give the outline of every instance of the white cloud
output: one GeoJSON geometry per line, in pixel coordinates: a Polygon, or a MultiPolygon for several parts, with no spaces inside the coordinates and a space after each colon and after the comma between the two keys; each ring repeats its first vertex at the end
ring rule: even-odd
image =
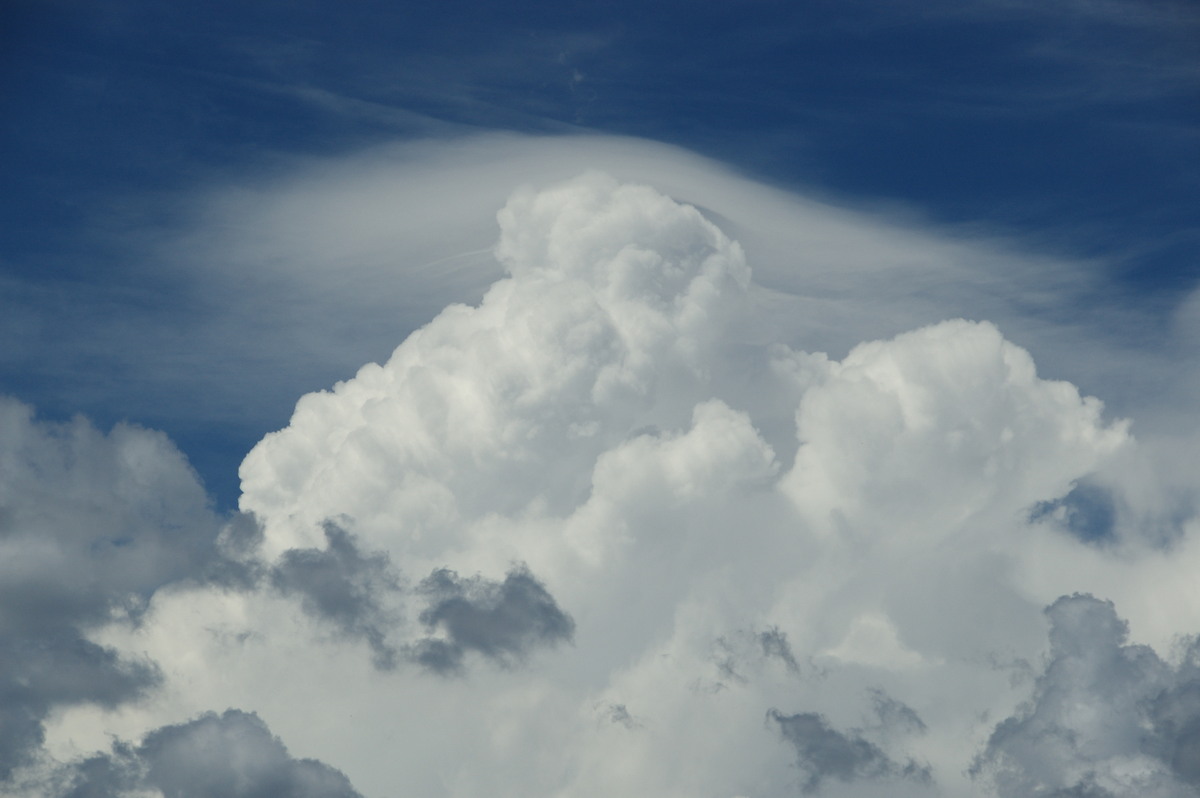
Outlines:
{"type": "MultiPolygon", "coordinates": [[[[778,796],[809,789],[828,795],[976,795],[987,786],[966,773],[976,760],[1034,769],[995,727],[1006,716],[1032,729],[1050,689],[1040,661],[1065,661],[1042,610],[1063,594],[1085,589],[1130,605],[1131,636],[1163,648],[1172,635],[1200,630],[1200,609],[1186,574],[1199,532],[1187,497],[1196,480],[1170,471],[1163,448],[1140,440],[1071,383],[1039,376],[1031,353],[1003,335],[1007,321],[1059,362],[1088,334],[1072,325],[1036,325],[1015,307],[1062,297],[1061,278],[996,245],[947,240],[765,190],[668,151],[658,165],[633,145],[599,145],[597,159],[656,175],[703,210],[597,172],[515,192],[500,212],[495,258],[505,271],[475,305],[451,305],[404,340],[386,361],[299,401],[288,427],[264,437],[242,464],[242,509],[262,523],[262,563],[227,545],[225,554],[267,574],[250,590],[184,583],[155,593],[145,624],[92,630],[95,641],[154,660],[164,685],[140,705],[67,709],[49,720],[49,750],[62,758],[103,744],[106,730],[125,740],[154,740],[155,728],[196,729],[205,710],[256,712],[281,739],[258,733],[281,768],[311,756],[343,772],[363,795],[778,796]],[[1110,544],[1086,539],[1067,523],[1067,506],[1091,485],[1116,507],[1110,544]],[[1188,608],[1177,624],[1153,615],[1163,603],[1188,608]],[[995,309],[1000,325],[958,317],[995,309]]],[[[360,163],[267,201],[265,241],[277,246],[292,229],[353,249],[386,228],[389,181],[360,163]],[[330,214],[330,203],[373,207],[374,221],[333,214],[334,236],[307,223],[330,214]]],[[[424,183],[452,195],[474,172],[485,189],[463,200],[466,216],[520,165],[541,176],[576,164],[574,145],[550,145],[536,156],[519,141],[488,155],[478,142],[457,147],[458,164],[428,166],[424,183]]],[[[354,307],[353,262],[333,277],[298,257],[293,284],[354,307]]],[[[1097,375],[1105,340],[1092,335],[1080,373],[1097,375]]],[[[191,508],[194,494],[170,482],[158,493],[191,508]]],[[[437,192],[409,223],[442,219],[437,192]]],[[[72,510],[46,533],[53,539],[83,511],[72,510]]],[[[388,305],[376,295],[363,313],[388,305]]]]}

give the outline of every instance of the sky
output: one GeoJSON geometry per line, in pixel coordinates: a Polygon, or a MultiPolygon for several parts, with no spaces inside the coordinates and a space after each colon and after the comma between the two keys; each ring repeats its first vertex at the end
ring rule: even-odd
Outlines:
{"type": "Polygon", "coordinates": [[[0,661],[0,793],[24,797],[399,796],[835,796],[1193,796],[1200,793],[1200,415],[1200,13],[1192,3],[1151,0],[563,3],[79,2],[14,0],[0,21],[0,661]]]}

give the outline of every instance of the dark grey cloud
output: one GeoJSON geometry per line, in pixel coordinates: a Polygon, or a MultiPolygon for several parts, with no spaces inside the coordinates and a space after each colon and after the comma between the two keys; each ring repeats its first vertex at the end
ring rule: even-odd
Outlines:
{"type": "Polygon", "coordinates": [[[411,595],[386,552],[364,553],[354,536],[333,522],[325,522],[324,531],[328,546],[324,549],[290,549],[270,571],[270,583],[283,594],[298,597],[305,613],[333,627],[344,638],[367,642],[376,667],[390,671],[406,658],[440,675],[462,672],[467,654],[473,652],[506,668],[520,663],[534,648],[572,640],[575,622],[561,610],[544,585],[523,566],[515,567],[500,583],[478,576],[463,578],[450,569],[437,569],[417,585],[415,592],[427,605],[418,617],[427,634],[414,643],[400,644],[398,633],[405,621],[399,604],[411,595]]]}
{"type": "Polygon", "coordinates": [[[315,760],[292,758],[283,744],[257,715],[231,709],[219,716],[211,712],[185,724],[164,727],[147,735],[137,752],[146,767],[146,783],[163,791],[164,795],[180,798],[274,798],[281,795],[296,798],[353,798],[359,795],[341,772],[315,760]]]}
{"type": "Polygon", "coordinates": [[[326,549],[294,549],[286,551],[271,572],[271,583],[285,594],[299,596],[304,610],[311,615],[334,626],[345,637],[364,640],[370,646],[375,666],[383,669],[395,668],[398,660],[398,650],[388,642],[389,631],[400,623],[400,617],[389,606],[402,589],[400,578],[386,553],[365,554],[360,551],[354,537],[332,522],[326,522],[324,532],[328,545],[326,549]]]}
{"type": "Polygon", "coordinates": [[[230,709],[222,714],[208,713],[189,722],[160,728],[148,734],[137,747],[118,741],[112,752],[76,762],[58,777],[58,798],[121,798],[154,789],[169,798],[361,798],[343,773],[316,760],[293,758],[279,739],[256,714],[230,709]]]}
{"type": "Polygon", "coordinates": [[[131,748],[127,744],[119,743],[114,746],[114,755],[100,755],[91,757],[73,764],[58,774],[59,785],[53,794],[63,798],[119,798],[128,792],[128,788],[138,783],[140,776],[138,767],[131,748]]]}
{"type": "Polygon", "coordinates": [[[1200,641],[1192,640],[1179,667],[1170,666],[1148,647],[1127,644],[1127,625],[1119,618],[1112,603],[1086,595],[1063,596],[1045,611],[1050,621],[1050,651],[1046,667],[1036,682],[1032,699],[1018,713],[998,724],[972,769],[973,776],[992,782],[1001,798],[1035,795],[1090,796],[1194,796],[1200,792],[1200,641]]]}
{"type": "Polygon", "coordinates": [[[112,650],[83,639],[75,628],[46,629],[39,635],[6,636],[0,639],[0,779],[8,779],[16,767],[32,762],[44,739],[43,720],[53,707],[81,703],[91,703],[110,708],[140,696],[160,682],[160,674],[152,663],[124,660],[112,650]]]}
{"type": "Polygon", "coordinates": [[[903,779],[926,782],[930,781],[930,769],[910,759],[903,763],[893,760],[877,745],[864,738],[858,731],[841,732],[832,727],[823,715],[816,713],[801,713],[786,715],[772,708],[768,713],[768,719],[777,724],[783,737],[795,749],[797,765],[807,775],[800,788],[806,793],[816,793],[825,781],[835,779],[844,782],[864,780],[886,780],[903,779]]]}
{"type": "MultiPolygon", "coordinates": [[[[28,405],[0,396],[0,547],[4,548],[0,569],[0,781],[8,781],[16,768],[36,760],[44,737],[43,720],[52,709],[81,703],[111,708],[144,695],[161,680],[154,663],[121,658],[115,651],[87,640],[88,631],[110,622],[139,623],[154,594],[166,585],[189,580],[230,585],[252,581],[251,568],[222,554],[222,521],[213,513],[206,492],[185,458],[164,434],[122,423],[105,434],[81,416],[63,424],[39,421],[28,405]]],[[[228,529],[249,523],[235,519],[228,529]]]]}
{"type": "Polygon", "coordinates": [[[429,636],[416,644],[412,653],[418,663],[437,673],[449,674],[461,671],[466,653],[474,652],[504,667],[519,663],[536,647],[572,641],[575,627],[573,619],[559,608],[553,597],[524,565],[510,570],[502,582],[494,582],[481,577],[461,578],[453,570],[437,569],[418,586],[418,591],[426,596],[430,604],[419,616],[421,623],[432,633],[442,633],[440,637],[429,636]]]}

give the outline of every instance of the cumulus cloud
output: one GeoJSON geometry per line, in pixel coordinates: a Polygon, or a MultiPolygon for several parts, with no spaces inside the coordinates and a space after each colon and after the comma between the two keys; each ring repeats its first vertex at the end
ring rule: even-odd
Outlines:
{"type": "MultiPolygon", "coordinates": [[[[242,462],[242,516],[208,537],[166,590],[151,589],[129,614],[141,624],[108,624],[112,609],[80,626],[128,663],[153,661],[161,684],[152,703],[117,702],[104,713],[72,703],[46,729],[48,751],[85,752],[102,729],[142,743],[80,763],[80,784],[121,778],[162,791],[184,779],[182,748],[210,739],[215,750],[255,750],[262,784],[320,776],[332,795],[347,786],[317,765],[301,767],[249,713],[184,719],[224,705],[260,712],[291,749],[337,764],[364,794],[660,796],[903,795],[1103,789],[1119,794],[1131,761],[1170,784],[1190,785],[1191,664],[1170,665],[1151,649],[1128,645],[1121,627],[1052,604],[1048,654],[1042,607],[1075,590],[1119,594],[1137,637],[1159,643],[1200,620],[1190,576],[1200,556],[1194,513],[1180,513],[1170,546],[1144,529],[1163,509],[1156,472],[1136,467],[1158,455],[1073,384],[1041,374],[1005,325],[961,319],[963,302],[936,302],[936,323],[901,302],[879,335],[871,325],[838,326],[853,315],[837,297],[862,291],[878,300],[914,271],[878,266],[919,245],[897,232],[845,255],[830,229],[847,220],[812,207],[795,277],[774,262],[757,283],[727,213],[679,202],[654,189],[590,172],[562,183],[518,189],[500,211],[495,260],[504,273],[473,305],[454,304],[400,342],[390,357],[298,402],[288,426],[263,438],[242,462]],[[1154,733],[1133,749],[1071,748],[1093,732],[1086,712],[1059,717],[1057,707],[1087,706],[1092,696],[1056,697],[1085,683],[1056,675],[1096,660],[1118,682],[1154,733]],[[313,725],[309,703],[338,708],[313,725]],[[1168,621],[1153,609],[1167,601],[1181,613],[1168,621]],[[1026,743],[1068,729],[1052,746],[1026,743]]],[[[975,273],[949,264],[968,249],[944,241],[925,252],[932,275],[975,273]]]]}
{"type": "Polygon", "coordinates": [[[1172,667],[1147,646],[1127,644],[1128,625],[1119,618],[1112,603],[1085,594],[1062,597],[1045,611],[1051,623],[1049,660],[1038,678],[1032,699],[1016,714],[997,725],[973,770],[993,781],[1001,798],[1035,795],[1148,796],[1190,796],[1200,787],[1200,644],[1191,639],[1179,664],[1172,667]]]}

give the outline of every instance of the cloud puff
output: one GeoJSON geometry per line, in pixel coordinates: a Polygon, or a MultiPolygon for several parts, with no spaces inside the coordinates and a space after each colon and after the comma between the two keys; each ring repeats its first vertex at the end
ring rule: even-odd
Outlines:
{"type": "Polygon", "coordinates": [[[1127,644],[1127,625],[1118,617],[1113,604],[1088,595],[1063,596],[1045,611],[1051,623],[1049,660],[1037,680],[1032,700],[996,727],[974,769],[992,780],[1001,798],[1032,795],[1149,796],[1193,796],[1200,787],[1200,644],[1191,640],[1178,667],[1163,661],[1150,647],[1127,644]]]}
{"type": "Polygon", "coordinates": [[[536,485],[547,501],[571,507],[587,488],[586,477],[596,456],[624,438],[665,391],[660,386],[703,379],[702,353],[720,334],[722,313],[750,277],[740,250],[695,210],[642,187],[621,187],[609,178],[593,175],[546,194],[520,193],[501,215],[502,232],[497,254],[513,276],[492,287],[478,308],[453,306],[402,344],[384,366],[369,365],[330,392],[310,394],[300,400],[288,428],[265,438],[243,461],[241,507],[264,520],[269,551],[317,543],[313,530],[326,518],[349,514],[359,528],[403,530],[406,539],[437,535],[440,544],[461,518],[520,507],[532,499],[528,487],[536,485]]]}
{"type": "Polygon", "coordinates": [[[992,324],[951,321],[880,341],[859,345],[842,362],[831,364],[829,377],[804,395],[797,412],[797,430],[803,444],[784,486],[819,524],[835,516],[843,523],[932,536],[961,525],[971,516],[1062,495],[1073,476],[1092,469],[1127,440],[1125,423],[1107,427],[1101,419],[1102,404],[1094,398],[1082,398],[1070,383],[1039,379],[1030,354],[1005,340],[992,324]],[[909,529],[906,520],[918,516],[922,530],[909,529]]]}

